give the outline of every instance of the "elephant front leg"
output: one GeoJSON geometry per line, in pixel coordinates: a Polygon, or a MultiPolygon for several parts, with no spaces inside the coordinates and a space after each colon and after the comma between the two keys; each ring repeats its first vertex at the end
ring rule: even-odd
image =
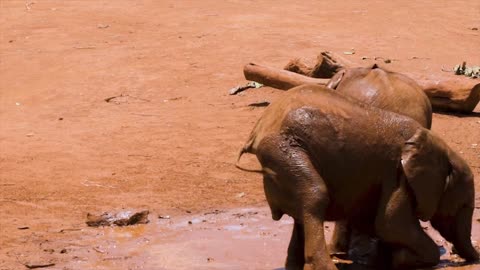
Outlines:
{"type": "Polygon", "coordinates": [[[305,262],[304,255],[304,247],[305,243],[304,238],[304,232],[303,225],[295,221],[290,242],[288,249],[288,253],[285,266],[286,270],[302,270],[304,266],[305,262]]]}
{"type": "Polygon", "coordinates": [[[413,204],[407,190],[405,180],[402,179],[398,188],[392,188],[392,192],[383,192],[382,199],[376,219],[375,224],[377,235],[384,241],[394,247],[392,255],[392,263],[393,269],[404,269],[435,266],[439,262],[440,254],[437,246],[431,238],[423,231],[417,218],[416,218],[413,204]]]}

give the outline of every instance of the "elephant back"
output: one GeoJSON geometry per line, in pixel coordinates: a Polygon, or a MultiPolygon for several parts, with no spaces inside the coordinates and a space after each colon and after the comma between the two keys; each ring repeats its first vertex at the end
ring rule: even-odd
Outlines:
{"type": "Polygon", "coordinates": [[[399,73],[388,71],[375,65],[370,68],[354,68],[342,70],[334,76],[327,85],[339,92],[352,97],[360,101],[376,107],[410,117],[415,120],[427,129],[431,129],[432,113],[431,103],[426,95],[415,81],[407,76],[399,73]]]}

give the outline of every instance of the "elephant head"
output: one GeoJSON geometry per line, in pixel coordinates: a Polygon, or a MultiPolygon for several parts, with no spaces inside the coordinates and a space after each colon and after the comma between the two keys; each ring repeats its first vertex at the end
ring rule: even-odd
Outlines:
{"type": "Polygon", "coordinates": [[[452,243],[460,256],[467,260],[477,260],[479,255],[472,245],[470,238],[475,195],[473,174],[465,161],[447,146],[443,141],[424,129],[419,129],[406,143],[402,151],[402,168],[416,200],[416,209],[417,215],[422,221],[430,220],[433,227],[448,241],[452,243]]]}

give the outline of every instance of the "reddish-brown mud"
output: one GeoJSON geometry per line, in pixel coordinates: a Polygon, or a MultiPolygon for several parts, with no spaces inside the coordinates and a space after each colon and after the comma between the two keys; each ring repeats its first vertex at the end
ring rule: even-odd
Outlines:
{"type": "MultiPolygon", "coordinates": [[[[96,1],[0,0],[0,269],[22,269],[24,264],[56,264],[48,269],[216,269],[274,269],[283,265],[290,225],[271,222],[265,210],[259,210],[258,221],[244,220],[247,229],[236,230],[242,221],[230,215],[231,208],[266,207],[260,176],[237,171],[233,165],[237,153],[263,108],[249,108],[247,104],[276,98],[283,93],[270,88],[253,89],[236,96],[228,96],[228,89],[244,82],[242,68],[249,61],[281,68],[293,57],[312,59],[321,51],[329,50],[338,53],[355,50],[355,54],[344,57],[367,64],[390,59],[386,67],[393,70],[442,75],[442,67],[449,68],[464,61],[472,65],[479,65],[480,23],[480,3],[476,1],[301,1],[212,1],[100,0],[96,1]],[[148,209],[153,214],[168,214],[175,218],[166,221],[153,218],[150,224],[124,228],[87,228],[85,223],[87,212],[119,211],[123,209],[148,209]],[[228,211],[220,223],[210,222],[174,227],[185,219],[199,218],[212,209],[220,209],[228,211]]],[[[469,116],[434,114],[433,129],[469,162],[480,185],[480,105],[469,116]]],[[[477,209],[473,229],[474,241],[480,241],[477,209]]],[[[474,265],[463,269],[479,268],[474,265]]]]}

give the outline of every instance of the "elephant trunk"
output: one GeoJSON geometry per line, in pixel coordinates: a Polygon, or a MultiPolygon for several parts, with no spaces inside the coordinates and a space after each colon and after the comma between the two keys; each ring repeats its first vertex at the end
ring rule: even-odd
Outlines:
{"type": "Polygon", "coordinates": [[[479,259],[479,255],[473,246],[471,240],[471,230],[472,224],[473,208],[468,207],[464,207],[460,209],[455,218],[453,226],[452,244],[453,244],[458,254],[463,258],[468,261],[475,261],[479,259]]]}

